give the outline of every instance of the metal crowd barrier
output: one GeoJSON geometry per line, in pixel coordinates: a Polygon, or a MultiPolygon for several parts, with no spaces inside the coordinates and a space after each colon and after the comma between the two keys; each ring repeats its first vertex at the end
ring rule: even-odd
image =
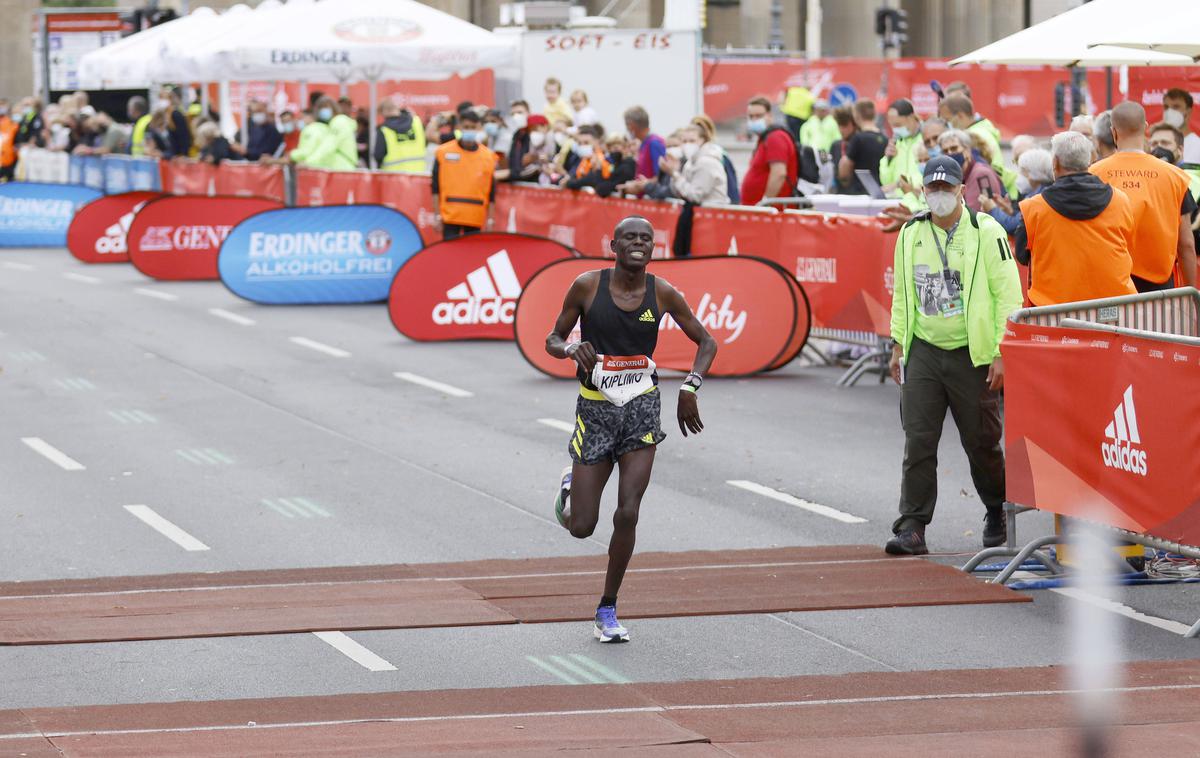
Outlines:
{"type": "MultiPolygon", "coordinates": [[[[1057,305],[1019,309],[1010,316],[1012,322],[1050,327],[1061,326],[1157,340],[1162,342],[1200,346],[1200,291],[1189,286],[1170,290],[1057,305]]],[[[1030,559],[1040,562],[1054,574],[1062,574],[1063,568],[1041,548],[1062,541],[1061,535],[1042,536],[1019,547],[1016,529],[1016,516],[1037,508],[1006,501],[1004,507],[1007,513],[1007,540],[1004,546],[980,550],[961,569],[971,573],[985,561],[999,557],[1012,557],[1005,567],[990,582],[1005,585],[1023,564],[1030,559]]],[[[1200,548],[1101,524],[1105,530],[1121,540],[1155,549],[1166,550],[1200,560],[1200,548]]],[[[1200,637],[1200,619],[1185,633],[1185,637],[1200,637]]],[[[1128,564],[1120,560],[1121,567],[1129,571],[1128,564]]]]}

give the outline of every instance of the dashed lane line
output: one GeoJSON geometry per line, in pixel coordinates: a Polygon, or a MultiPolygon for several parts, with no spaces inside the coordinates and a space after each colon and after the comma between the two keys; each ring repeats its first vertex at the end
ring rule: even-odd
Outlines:
{"type": "Polygon", "coordinates": [[[227,310],[219,308],[211,308],[207,311],[212,315],[242,326],[252,326],[256,324],[255,320],[227,310]]]}
{"type": "Polygon", "coordinates": [[[398,668],[340,631],[312,632],[317,637],[368,670],[373,672],[384,671],[394,671],[398,668]]]}
{"type": "Polygon", "coordinates": [[[9,352],[10,359],[17,362],[30,363],[45,362],[47,359],[45,355],[35,350],[24,350],[24,351],[9,352]]]}
{"type": "Polygon", "coordinates": [[[26,437],[20,439],[23,443],[33,450],[62,468],[69,471],[77,471],[86,470],[85,466],[38,437],[26,437]]]}
{"type": "Polygon", "coordinates": [[[96,389],[96,385],[86,378],[73,377],[69,378],[60,378],[54,380],[54,384],[61,389],[73,391],[91,391],[96,389]]]}
{"type": "Polygon", "coordinates": [[[408,372],[395,372],[394,376],[399,379],[431,389],[453,397],[464,398],[474,397],[474,393],[451,385],[408,372]]]}
{"type": "Polygon", "coordinates": [[[210,448],[193,448],[191,449],[178,449],[174,451],[177,456],[191,463],[198,465],[226,465],[236,463],[233,459],[217,450],[210,448]]]}
{"type": "Polygon", "coordinates": [[[3,264],[4,268],[17,271],[31,271],[35,269],[35,266],[26,263],[14,262],[4,262],[3,264]]]}
{"type": "Polygon", "coordinates": [[[107,413],[110,417],[122,424],[129,425],[153,424],[157,423],[157,419],[152,415],[144,411],[136,409],[121,409],[117,410],[109,410],[107,413]]]}
{"type": "Polygon", "coordinates": [[[571,423],[552,418],[537,418],[538,423],[542,424],[551,428],[569,433],[574,432],[575,428],[571,423]]]}
{"type": "Polygon", "coordinates": [[[176,301],[180,299],[178,295],[148,288],[143,288],[139,287],[134,289],[134,293],[147,297],[167,301],[176,301]]]}
{"type": "Polygon", "coordinates": [[[123,508],[143,522],[187,551],[206,551],[211,549],[202,542],[165,518],[146,505],[127,505],[123,508]]]}
{"type": "Polygon", "coordinates": [[[102,282],[102,279],[93,276],[71,272],[63,272],[61,277],[77,282],[89,284],[98,284],[102,282]]]}
{"type": "Polygon", "coordinates": [[[296,497],[288,498],[273,498],[263,499],[262,503],[276,512],[288,518],[294,518],[298,517],[308,519],[316,517],[323,518],[329,518],[333,515],[322,507],[305,498],[296,497]]]}
{"type": "Polygon", "coordinates": [[[727,484],[820,515],[848,524],[867,523],[867,520],[825,505],[817,504],[751,481],[745,480],[728,480],[727,484]]]}
{"type": "Polygon", "coordinates": [[[292,343],[338,358],[346,358],[351,356],[350,352],[300,336],[294,336],[289,339],[292,343]]]}

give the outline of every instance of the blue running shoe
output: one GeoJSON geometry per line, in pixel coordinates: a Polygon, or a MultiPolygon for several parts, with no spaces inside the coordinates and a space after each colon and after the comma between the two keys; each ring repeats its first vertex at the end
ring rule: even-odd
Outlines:
{"type": "Polygon", "coordinates": [[[621,643],[629,641],[629,633],[617,620],[615,606],[599,606],[596,611],[594,635],[601,643],[621,643]]]}
{"type": "Polygon", "coordinates": [[[563,471],[560,480],[560,487],[555,500],[555,513],[558,523],[565,528],[569,528],[568,524],[570,517],[569,498],[572,479],[572,466],[568,465],[563,471]]]}

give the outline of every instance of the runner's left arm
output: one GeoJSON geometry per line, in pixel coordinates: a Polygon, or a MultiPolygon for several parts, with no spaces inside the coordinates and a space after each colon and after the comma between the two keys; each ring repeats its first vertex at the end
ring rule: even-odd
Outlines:
{"type": "MultiPolygon", "coordinates": [[[[709,370],[717,352],[717,343],[707,330],[696,317],[681,293],[662,278],[655,278],[658,285],[658,299],[663,311],[671,316],[682,330],[697,346],[697,351],[691,372],[702,376],[709,370]]],[[[681,390],[678,399],[677,415],[681,433],[686,437],[689,431],[696,435],[704,429],[699,415],[696,392],[681,390]]]]}

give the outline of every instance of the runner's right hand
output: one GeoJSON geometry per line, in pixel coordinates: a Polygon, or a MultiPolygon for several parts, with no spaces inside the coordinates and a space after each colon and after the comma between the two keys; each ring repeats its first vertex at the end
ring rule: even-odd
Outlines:
{"type": "Polygon", "coordinates": [[[570,356],[589,377],[596,363],[597,355],[595,348],[590,342],[583,341],[579,343],[577,348],[572,352],[570,356]]]}

